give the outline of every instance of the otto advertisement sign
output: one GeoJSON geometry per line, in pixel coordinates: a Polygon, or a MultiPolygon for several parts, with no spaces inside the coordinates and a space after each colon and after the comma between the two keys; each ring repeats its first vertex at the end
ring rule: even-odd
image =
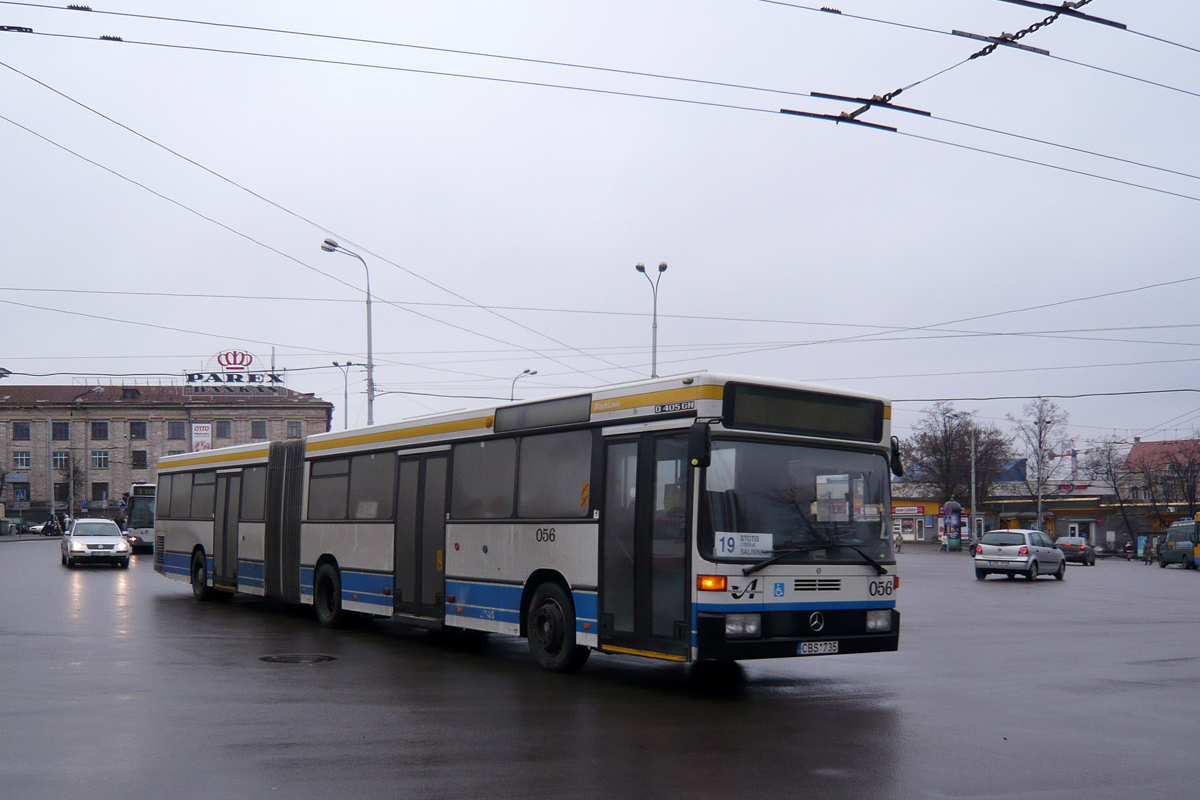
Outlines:
{"type": "Polygon", "coordinates": [[[212,423],[192,423],[192,434],[193,452],[212,450],[212,423]]]}

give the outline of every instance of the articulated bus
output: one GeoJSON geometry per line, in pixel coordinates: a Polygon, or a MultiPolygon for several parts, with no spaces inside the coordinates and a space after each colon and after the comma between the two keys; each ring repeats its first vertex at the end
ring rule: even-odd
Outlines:
{"type": "Polygon", "coordinates": [[[126,524],[125,535],[134,550],[152,548],[154,539],[156,484],[134,483],[127,497],[125,510],[126,524]]]}
{"type": "Polygon", "coordinates": [[[533,658],[548,671],[573,672],[595,651],[685,662],[895,651],[899,639],[898,586],[890,528],[890,474],[901,470],[896,441],[890,434],[891,405],[881,397],[791,383],[698,373],[600,388],[593,391],[289,440],[171,456],[160,459],[154,569],[168,577],[189,582],[197,599],[236,592],[313,606],[320,623],[335,627],[352,614],[385,617],[428,628],[454,628],[527,637],[533,658]]]}

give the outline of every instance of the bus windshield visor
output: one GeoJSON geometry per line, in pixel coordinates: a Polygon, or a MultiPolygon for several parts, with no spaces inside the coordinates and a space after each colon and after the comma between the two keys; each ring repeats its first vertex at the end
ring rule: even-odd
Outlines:
{"type": "Polygon", "coordinates": [[[884,524],[890,504],[888,463],[884,455],[762,442],[715,441],[710,466],[706,471],[706,502],[702,510],[699,542],[702,555],[712,560],[756,562],[775,556],[782,563],[817,561],[863,563],[863,554],[880,561],[894,563],[891,538],[884,524]]]}

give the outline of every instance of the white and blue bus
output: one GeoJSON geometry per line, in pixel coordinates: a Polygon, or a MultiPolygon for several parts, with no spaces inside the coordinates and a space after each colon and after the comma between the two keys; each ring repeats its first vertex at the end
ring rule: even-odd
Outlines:
{"type": "Polygon", "coordinates": [[[125,535],[134,550],[148,550],[152,548],[154,539],[156,492],[156,483],[135,483],[126,497],[125,516],[126,520],[125,535]]]}
{"type": "Polygon", "coordinates": [[[535,661],[550,671],[576,671],[593,650],[684,662],[894,651],[898,645],[897,579],[890,530],[890,473],[901,470],[888,400],[867,394],[700,372],[481,410],[443,414],[300,439],[170,456],[160,459],[154,568],[168,577],[190,582],[197,599],[232,591],[314,606],[319,622],[335,627],[351,614],[375,615],[429,628],[455,628],[527,637],[535,661]]]}

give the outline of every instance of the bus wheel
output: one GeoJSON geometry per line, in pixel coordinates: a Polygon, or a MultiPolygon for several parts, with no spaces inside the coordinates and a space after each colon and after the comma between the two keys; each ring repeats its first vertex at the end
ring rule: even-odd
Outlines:
{"type": "Polygon", "coordinates": [[[314,576],[314,605],[318,621],[323,626],[331,628],[339,627],[347,622],[349,614],[342,609],[342,591],[340,575],[336,567],[328,562],[318,567],[314,576]]]}
{"type": "Polygon", "coordinates": [[[590,649],[576,644],[574,607],[568,595],[558,584],[547,582],[538,587],[531,601],[527,618],[527,628],[530,651],[541,668],[552,672],[569,673],[579,671],[590,655],[590,649]]]}
{"type": "Polygon", "coordinates": [[[212,597],[212,590],[207,584],[207,564],[205,556],[202,550],[198,550],[193,553],[191,568],[191,582],[194,598],[199,601],[206,601],[212,597]]]}

